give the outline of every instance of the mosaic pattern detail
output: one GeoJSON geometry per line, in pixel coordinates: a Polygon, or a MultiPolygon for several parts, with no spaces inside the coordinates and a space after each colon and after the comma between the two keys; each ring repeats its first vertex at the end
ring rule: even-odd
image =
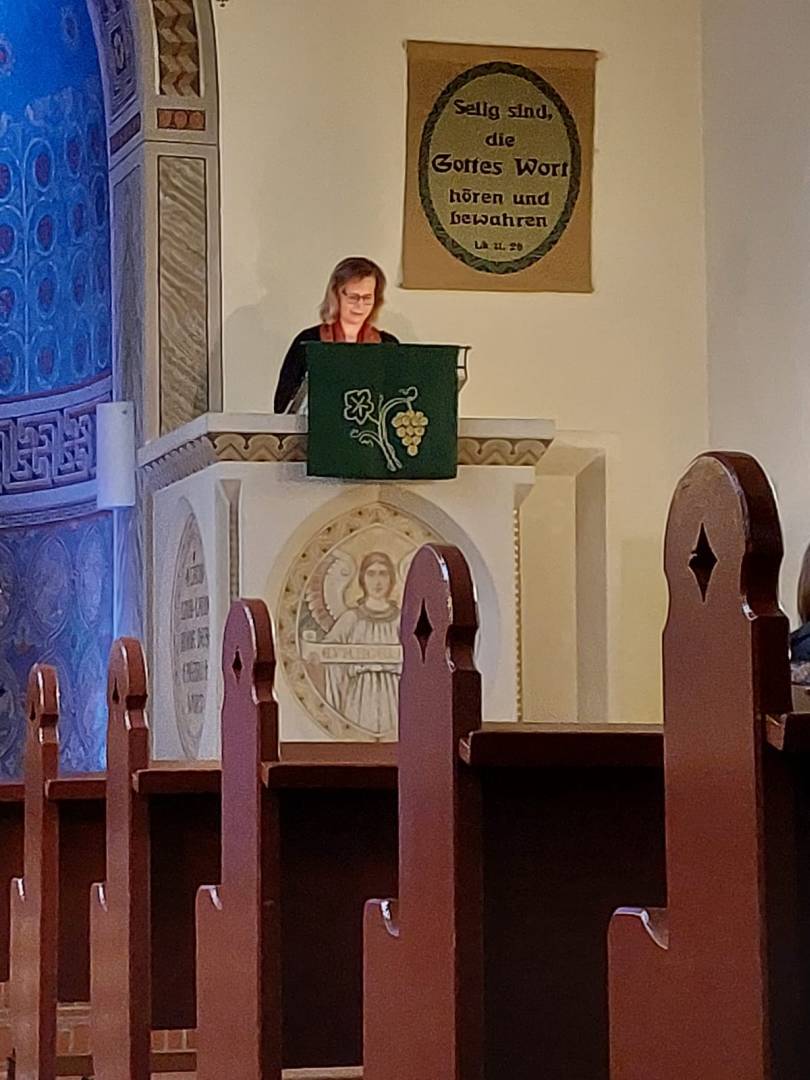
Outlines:
{"type": "Polygon", "coordinates": [[[99,400],[106,400],[105,396],[20,417],[0,418],[0,495],[30,493],[57,488],[94,479],[96,472],[96,406],[99,400]]]}
{"type": "Polygon", "coordinates": [[[60,738],[63,770],[70,772],[99,770],[104,767],[106,724],[106,660],[112,640],[112,581],[108,569],[112,561],[112,515],[92,514],[69,522],[3,530],[0,540],[0,778],[15,778],[20,772],[25,710],[25,691],[29,667],[38,660],[53,664],[59,673],[61,694],[60,738]]]}
{"type": "Polygon", "coordinates": [[[88,0],[88,5],[99,29],[99,41],[103,43],[102,58],[111,112],[110,119],[114,120],[136,99],[138,91],[136,46],[128,0],[88,0]]]}
{"type": "Polygon", "coordinates": [[[53,391],[79,383],[111,368],[109,232],[106,144],[99,86],[95,93],[72,90],[32,105],[24,118],[0,128],[0,400],[53,391]]]}
{"type": "Polygon", "coordinates": [[[206,130],[206,114],[204,110],[169,109],[157,109],[157,125],[159,129],[166,130],[193,131],[200,132],[206,130]]]}
{"type": "Polygon", "coordinates": [[[116,637],[125,635],[144,640],[145,632],[143,609],[144,587],[144,564],[143,543],[144,517],[142,509],[143,502],[141,498],[136,508],[114,510],[115,524],[115,576],[116,588],[114,618],[114,633],[116,637]]]}
{"type": "Polygon", "coordinates": [[[185,97],[199,97],[201,93],[201,78],[199,44],[195,12],[192,0],[152,0],[159,51],[159,90],[162,95],[185,97]]]}
{"type": "MultiPolygon", "coordinates": [[[[2,524],[2,530],[14,528],[71,521],[95,512],[96,508],[94,503],[59,503],[53,506],[46,505],[34,510],[24,508],[26,504],[30,504],[34,499],[30,496],[23,496],[23,508],[8,510],[3,505],[2,524]]],[[[81,497],[88,498],[89,494],[84,492],[83,488],[71,489],[81,497]]]]}
{"type": "Polygon", "coordinates": [[[15,59],[13,50],[10,42],[5,35],[0,34],[0,78],[8,76],[13,72],[15,59]]]}
{"type": "Polygon", "coordinates": [[[110,136],[109,144],[110,152],[110,156],[114,156],[141,131],[142,123],[142,119],[140,113],[136,113],[110,136]]]}

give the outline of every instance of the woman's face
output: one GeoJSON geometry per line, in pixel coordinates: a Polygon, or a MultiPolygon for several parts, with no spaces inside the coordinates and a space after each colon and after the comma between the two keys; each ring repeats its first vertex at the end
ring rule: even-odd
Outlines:
{"type": "Polygon", "coordinates": [[[339,307],[339,318],[342,324],[360,328],[367,319],[374,306],[376,294],[376,280],[374,276],[352,279],[338,289],[339,307]]]}
{"type": "Polygon", "coordinates": [[[366,596],[375,599],[388,599],[393,585],[388,567],[382,562],[373,562],[366,569],[363,580],[363,588],[366,596]]]}

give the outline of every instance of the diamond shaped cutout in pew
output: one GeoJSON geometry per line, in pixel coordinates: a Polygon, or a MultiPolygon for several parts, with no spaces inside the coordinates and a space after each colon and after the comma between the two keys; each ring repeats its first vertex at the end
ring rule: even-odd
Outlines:
{"type": "Polygon", "coordinates": [[[242,660],[239,649],[236,649],[235,656],[232,665],[232,667],[237,683],[240,679],[243,668],[242,660]]]}
{"type": "Polygon", "coordinates": [[[710,544],[703,524],[701,524],[698,540],[689,561],[689,567],[695,578],[701,593],[701,598],[705,602],[710,581],[717,562],[717,558],[710,544]]]}
{"type": "Polygon", "coordinates": [[[428,644],[433,632],[433,628],[428,616],[424,600],[423,600],[419,617],[414,632],[420,647],[423,663],[425,660],[428,644]]]}

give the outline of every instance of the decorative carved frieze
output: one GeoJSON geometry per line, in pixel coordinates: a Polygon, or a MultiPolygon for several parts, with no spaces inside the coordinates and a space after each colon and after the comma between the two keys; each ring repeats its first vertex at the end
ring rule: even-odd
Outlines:
{"type": "MultiPolygon", "coordinates": [[[[198,455],[201,468],[213,461],[286,463],[307,461],[307,435],[303,433],[263,433],[211,432],[186,446],[207,442],[211,455],[198,455]]],[[[458,443],[460,465],[491,466],[534,466],[541,458],[552,440],[508,438],[461,437],[458,443]]],[[[147,466],[152,474],[162,469],[162,462],[172,459],[185,448],[181,447],[147,466]]]]}
{"type": "Polygon", "coordinates": [[[493,466],[533,466],[539,462],[551,442],[536,439],[461,437],[458,444],[458,461],[460,465],[493,466]]]}
{"type": "Polygon", "coordinates": [[[216,462],[218,458],[209,437],[201,437],[182,445],[145,466],[143,470],[143,496],[146,497],[158,490],[196,473],[216,462]]]}
{"type": "Polygon", "coordinates": [[[21,416],[0,417],[0,494],[26,494],[65,488],[94,479],[96,472],[96,404],[109,398],[107,393],[80,402],[48,408],[21,416]]]}
{"type": "Polygon", "coordinates": [[[259,434],[220,433],[209,435],[217,460],[253,462],[305,462],[307,453],[307,435],[302,433],[288,434],[259,434]]]}

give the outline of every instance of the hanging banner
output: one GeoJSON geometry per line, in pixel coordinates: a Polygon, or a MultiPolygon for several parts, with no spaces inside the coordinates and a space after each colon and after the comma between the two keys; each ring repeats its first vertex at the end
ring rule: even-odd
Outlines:
{"type": "Polygon", "coordinates": [[[542,49],[408,42],[408,118],[402,285],[408,289],[591,292],[591,186],[596,52],[581,50],[542,49]]]}

